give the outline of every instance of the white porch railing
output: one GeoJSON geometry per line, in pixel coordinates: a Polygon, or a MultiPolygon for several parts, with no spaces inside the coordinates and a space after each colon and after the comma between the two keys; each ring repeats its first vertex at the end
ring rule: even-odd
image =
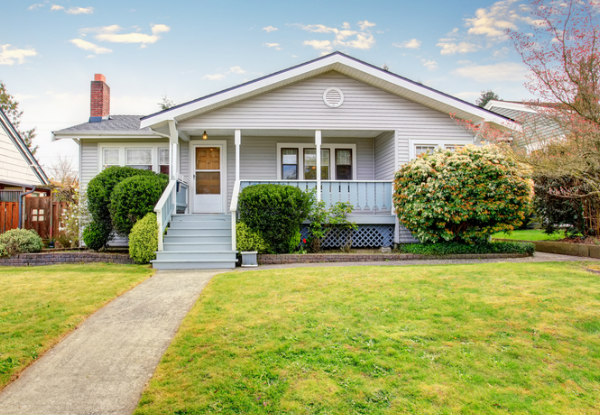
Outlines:
{"type": "MultiPolygon", "coordinates": [[[[393,181],[379,181],[359,180],[353,181],[323,180],[321,183],[321,197],[328,208],[339,202],[350,203],[353,207],[353,213],[364,214],[369,214],[385,213],[393,214],[393,205],[392,201],[393,181]]],[[[317,188],[317,181],[303,180],[293,180],[289,181],[281,180],[240,180],[239,187],[240,191],[251,185],[260,184],[271,184],[290,185],[298,188],[304,191],[310,191],[317,188]]],[[[237,193],[234,188],[232,200],[232,206],[235,197],[236,207],[237,207],[237,193]]]]}
{"type": "Polygon", "coordinates": [[[158,232],[158,251],[163,251],[163,238],[164,232],[173,214],[179,209],[184,211],[187,207],[187,202],[188,186],[185,182],[178,180],[170,180],[154,209],[157,216],[158,232]]]}

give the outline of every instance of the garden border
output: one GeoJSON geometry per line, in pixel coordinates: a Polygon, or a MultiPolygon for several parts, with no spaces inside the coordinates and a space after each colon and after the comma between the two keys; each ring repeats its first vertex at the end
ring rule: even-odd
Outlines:
{"type": "Polygon", "coordinates": [[[259,265],[289,264],[296,263],[312,263],[335,262],[378,262],[435,259],[490,259],[513,258],[524,258],[532,255],[517,253],[503,253],[471,254],[433,255],[410,254],[406,253],[392,254],[368,254],[322,253],[317,254],[258,254],[258,261],[259,265]]]}
{"type": "Polygon", "coordinates": [[[79,263],[101,262],[123,264],[134,264],[133,260],[127,254],[117,253],[105,253],[90,251],[62,251],[58,252],[23,253],[7,258],[0,258],[0,266],[36,266],[60,264],[79,263]]]}
{"type": "Polygon", "coordinates": [[[494,238],[494,241],[509,242],[526,242],[534,244],[536,251],[550,253],[574,256],[595,258],[600,260],[600,245],[595,245],[576,243],[553,241],[535,241],[513,240],[494,238]]]}

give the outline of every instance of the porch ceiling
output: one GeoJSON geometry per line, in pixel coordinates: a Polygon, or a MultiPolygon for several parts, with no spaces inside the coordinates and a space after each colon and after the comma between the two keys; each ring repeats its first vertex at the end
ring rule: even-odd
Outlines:
{"type": "MultiPolygon", "coordinates": [[[[244,136],[265,137],[315,137],[315,130],[281,129],[241,129],[242,140],[244,136]]],[[[322,138],[329,138],[338,137],[347,138],[373,138],[388,130],[321,130],[322,138]]],[[[205,130],[208,136],[219,137],[233,136],[236,129],[208,129],[204,130],[186,129],[184,132],[191,137],[196,136],[201,136],[205,130]]]]}

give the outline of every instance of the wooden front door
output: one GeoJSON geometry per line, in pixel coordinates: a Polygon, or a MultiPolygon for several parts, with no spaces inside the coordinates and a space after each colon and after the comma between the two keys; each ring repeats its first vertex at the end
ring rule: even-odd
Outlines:
{"type": "Polygon", "coordinates": [[[220,213],[224,212],[225,189],[224,184],[224,153],[222,145],[209,144],[196,145],[194,148],[194,166],[193,213],[220,213]]]}

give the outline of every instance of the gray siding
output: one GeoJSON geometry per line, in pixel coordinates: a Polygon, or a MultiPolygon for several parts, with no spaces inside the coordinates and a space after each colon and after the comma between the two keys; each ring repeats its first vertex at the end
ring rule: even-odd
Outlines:
{"type": "Polygon", "coordinates": [[[393,131],[383,133],[374,139],[374,156],[375,180],[392,180],[395,170],[395,161],[394,152],[395,148],[394,144],[395,136],[393,131]]]}
{"type": "Polygon", "coordinates": [[[460,129],[448,115],[428,108],[369,85],[332,71],[237,103],[209,112],[179,123],[180,128],[194,128],[202,130],[211,128],[294,129],[390,130],[402,128],[409,132],[416,131],[437,137],[448,134],[448,130],[455,130],[457,134],[460,129]],[[322,101],[323,91],[329,87],[340,87],[345,97],[343,105],[338,108],[327,107],[322,101]]]}
{"type": "Polygon", "coordinates": [[[81,190],[84,191],[87,187],[87,185],[92,178],[99,173],[98,168],[99,164],[98,143],[81,140],[80,143],[80,164],[81,172],[80,170],[81,190]]]}
{"type": "Polygon", "coordinates": [[[191,169],[190,162],[189,147],[189,143],[179,140],[179,164],[180,162],[179,174],[183,176],[188,183],[191,184],[191,180],[190,169],[191,169]]]}

